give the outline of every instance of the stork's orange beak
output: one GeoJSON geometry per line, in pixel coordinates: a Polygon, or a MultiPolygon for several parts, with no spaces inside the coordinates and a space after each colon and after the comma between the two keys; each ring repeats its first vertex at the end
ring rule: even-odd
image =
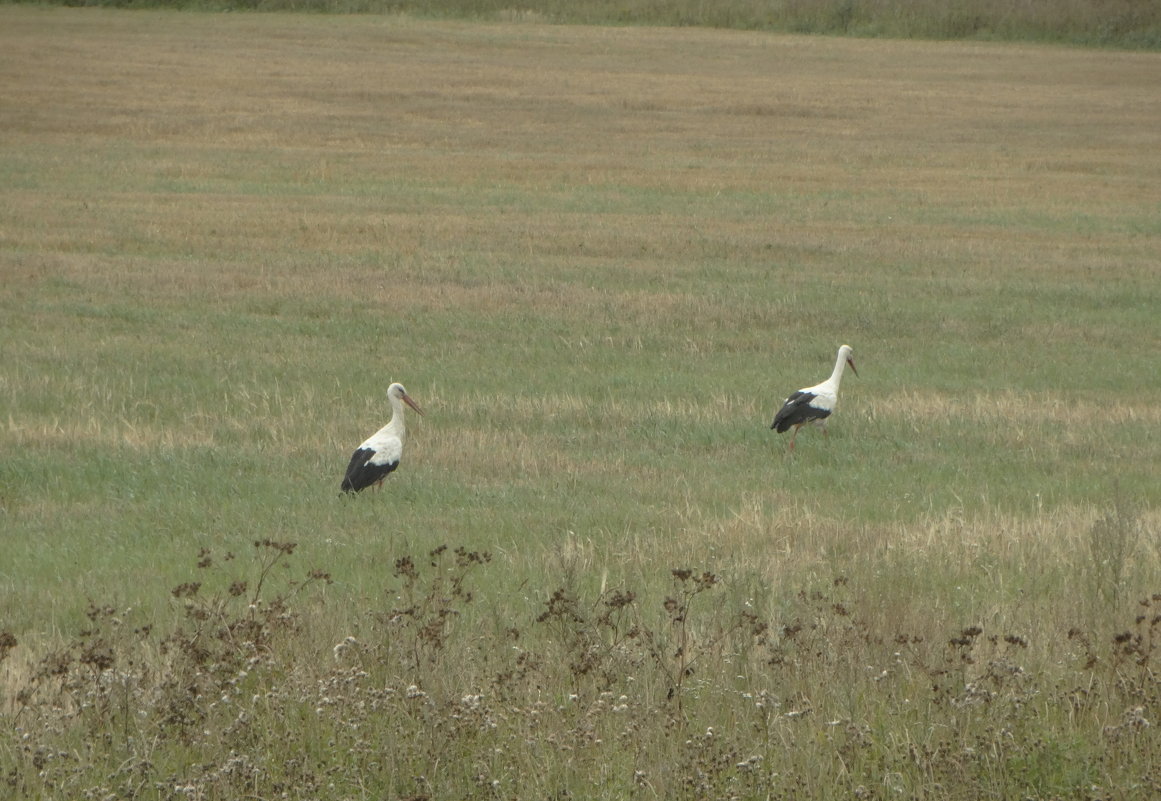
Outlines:
{"type": "Polygon", "coordinates": [[[416,411],[419,415],[424,416],[424,412],[422,410],[410,396],[405,393],[402,396],[402,398],[412,409],[416,411]]]}
{"type": "Polygon", "coordinates": [[[847,363],[856,376],[858,375],[857,370],[854,363],[852,358],[848,357],[847,363]]]}

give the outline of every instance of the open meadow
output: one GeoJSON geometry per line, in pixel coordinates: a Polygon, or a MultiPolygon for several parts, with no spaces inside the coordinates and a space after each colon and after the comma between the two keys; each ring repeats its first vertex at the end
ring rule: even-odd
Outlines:
{"type": "Polygon", "coordinates": [[[1161,788],[1161,56],[1011,44],[845,40],[709,30],[466,23],[385,16],[210,14],[0,6],[0,796],[27,799],[1152,799],[1161,788]],[[390,382],[402,381],[427,414],[410,414],[403,463],[379,491],[344,497],[338,487],[352,449],[387,420],[390,382]],[[843,342],[855,350],[829,434],[803,429],[792,454],[769,422],[788,392],[825,379],[843,342]]]}

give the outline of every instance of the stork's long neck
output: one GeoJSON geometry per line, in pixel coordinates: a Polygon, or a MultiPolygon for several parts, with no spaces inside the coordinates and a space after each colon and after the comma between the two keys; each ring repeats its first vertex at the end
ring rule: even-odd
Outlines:
{"type": "Polygon", "coordinates": [[[383,433],[388,433],[393,434],[401,440],[405,438],[405,429],[403,403],[397,398],[390,396],[389,398],[392,408],[392,416],[386,426],[382,429],[383,433]]]}
{"type": "Polygon", "coordinates": [[[846,355],[840,350],[834,368],[828,382],[833,385],[836,392],[838,390],[846,365],[846,355]]]}

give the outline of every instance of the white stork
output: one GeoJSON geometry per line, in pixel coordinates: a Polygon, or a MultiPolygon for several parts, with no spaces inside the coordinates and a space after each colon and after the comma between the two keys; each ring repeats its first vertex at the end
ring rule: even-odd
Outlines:
{"type": "Polygon", "coordinates": [[[422,416],[423,412],[400,383],[392,383],[387,390],[387,395],[392,407],[392,417],[387,424],[361,444],[352,456],[341,485],[343,492],[358,492],[372,485],[379,487],[386,476],[399,466],[405,439],[404,402],[422,416]]]}
{"type": "Polygon", "coordinates": [[[852,347],[844,344],[839,348],[833,372],[827,380],[814,386],[801,389],[792,393],[774,417],[771,428],[782,434],[793,426],[794,430],[790,440],[790,450],[794,449],[795,438],[799,428],[804,425],[812,423],[820,425],[826,435],[826,420],[837,406],[837,397],[844,369],[848,365],[858,375],[852,356],[852,347]]]}

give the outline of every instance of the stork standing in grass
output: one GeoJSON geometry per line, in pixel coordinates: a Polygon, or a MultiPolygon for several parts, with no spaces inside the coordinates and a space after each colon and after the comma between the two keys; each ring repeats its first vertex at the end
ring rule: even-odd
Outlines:
{"type": "Polygon", "coordinates": [[[340,488],[345,492],[358,492],[369,486],[381,486],[382,482],[400,463],[405,439],[404,402],[422,416],[423,412],[400,383],[392,383],[386,392],[392,408],[392,417],[387,424],[361,444],[352,456],[340,488]]]}
{"type": "Polygon", "coordinates": [[[844,344],[839,348],[835,365],[831,376],[822,383],[796,391],[789,396],[775,416],[770,428],[782,433],[793,427],[789,448],[793,452],[797,431],[804,425],[812,423],[820,425],[826,435],[826,421],[837,405],[837,396],[845,367],[848,365],[857,376],[857,372],[852,356],[852,347],[844,344]]]}

